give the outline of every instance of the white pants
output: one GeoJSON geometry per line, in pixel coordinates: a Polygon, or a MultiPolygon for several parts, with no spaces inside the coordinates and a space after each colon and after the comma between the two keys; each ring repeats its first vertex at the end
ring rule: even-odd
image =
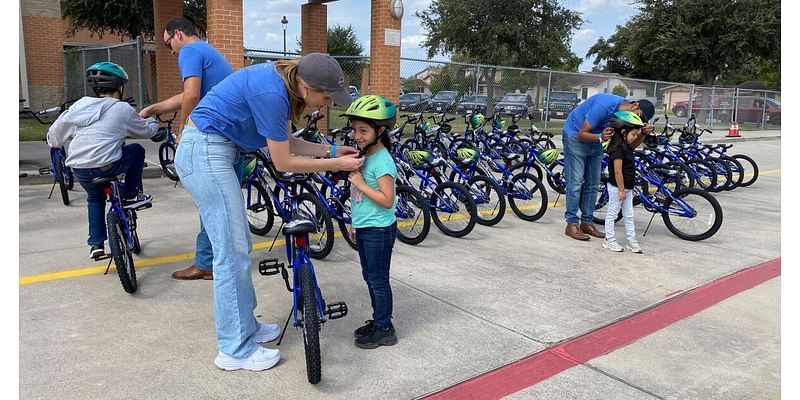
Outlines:
{"type": "Polygon", "coordinates": [[[620,203],[619,196],[619,189],[610,183],[606,183],[609,199],[607,213],[605,220],[605,238],[609,241],[615,240],[615,230],[614,226],[616,218],[621,208],[622,211],[626,237],[629,242],[636,241],[634,219],[633,202],[634,192],[630,189],[625,190],[626,196],[624,201],[620,203]]]}

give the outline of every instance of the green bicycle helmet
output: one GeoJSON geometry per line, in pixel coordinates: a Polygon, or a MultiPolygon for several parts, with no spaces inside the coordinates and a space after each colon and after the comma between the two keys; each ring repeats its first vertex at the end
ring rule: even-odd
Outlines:
{"type": "Polygon", "coordinates": [[[256,166],[257,160],[254,156],[245,165],[243,171],[243,182],[248,177],[254,172],[256,166]]]}
{"type": "Polygon", "coordinates": [[[125,70],[120,66],[111,62],[98,62],[89,67],[86,72],[86,79],[88,83],[97,95],[98,89],[103,88],[117,89],[122,85],[126,84],[129,78],[125,70]]]}
{"type": "Polygon", "coordinates": [[[421,126],[422,131],[427,133],[428,132],[429,132],[431,128],[431,124],[430,123],[426,121],[421,126]]]}
{"type": "Polygon", "coordinates": [[[640,117],[636,114],[630,111],[619,111],[615,112],[610,122],[610,126],[615,129],[632,128],[639,128],[644,126],[645,124],[640,117]]]}
{"type": "Polygon", "coordinates": [[[433,156],[431,152],[424,150],[412,150],[407,153],[408,160],[411,164],[417,166],[433,161],[433,156]]]}
{"type": "Polygon", "coordinates": [[[537,159],[544,165],[550,165],[556,161],[560,154],[560,149],[550,149],[545,151],[541,152],[537,155],[537,159]]]}
{"type": "Polygon", "coordinates": [[[476,129],[482,125],[485,121],[485,118],[483,114],[479,113],[475,114],[472,114],[469,118],[469,123],[472,129],[476,129]]]}
{"type": "Polygon", "coordinates": [[[349,118],[354,118],[371,122],[377,126],[385,126],[389,129],[396,124],[397,108],[391,101],[383,97],[375,95],[366,95],[360,97],[353,101],[343,115],[349,118]]]}
{"type": "Polygon", "coordinates": [[[506,121],[501,119],[496,121],[494,127],[498,130],[504,130],[506,126],[506,121]]]}
{"type": "Polygon", "coordinates": [[[459,160],[463,164],[467,164],[477,162],[480,160],[480,152],[472,148],[463,147],[456,150],[456,154],[459,160]]]}

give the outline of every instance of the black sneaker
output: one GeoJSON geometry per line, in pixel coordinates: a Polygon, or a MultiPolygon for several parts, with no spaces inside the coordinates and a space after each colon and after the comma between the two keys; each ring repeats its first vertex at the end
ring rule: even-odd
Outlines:
{"type": "Polygon", "coordinates": [[[136,208],[141,206],[152,202],[152,195],[145,193],[139,193],[138,195],[124,200],[124,208],[136,208]]]}
{"type": "Polygon", "coordinates": [[[355,345],[360,348],[365,349],[374,349],[380,346],[390,346],[397,343],[397,338],[395,334],[395,330],[392,326],[388,331],[385,331],[373,328],[371,333],[372,334],[355,339],[355,345]]]}
{"type": "Polygon", "coordinates": [[[374,328],[373,327],[373,320],[367,320],[365,325],[355,330],[354,333],[355,338],[359,338],[365,336],[367,336],[371,334],[374,328]]]}
{"type": "Polygon", "coordinates": [[[96,259],[104,255],[104,246],[102,245],[92,245],[90,249],[90,253],[89,258],[92,259],[96,259]]]}

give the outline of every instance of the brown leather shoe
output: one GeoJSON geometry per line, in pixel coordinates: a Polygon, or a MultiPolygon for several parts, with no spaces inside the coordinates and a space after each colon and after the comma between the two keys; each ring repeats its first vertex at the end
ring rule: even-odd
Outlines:
{"type": "Polygon", "coordinates": [[[199,269],[194,265],[193,265],[185,269],[177,271],[172,274],[172,279],[183,280],[197,280],[201,279],[206,280],[213,280],[213,273],[210,271],[206,271],[199,269]]]}
{"type": "Polygon", "coordinates": [[[570,237],[577,240],[585,241],[590,239],[590,237],[581,231],[578,224],[572,224],[568,223],[565,230],[565,234],[570,237]]]}
{"type": "Polygon", "coordinates": [[[597,238],[605,238],[605,234],[597,230],[594,224],[590,223],[587,224],[584,223],[580,224],[580,230],[584,233],[588,234],[597,238]]]}

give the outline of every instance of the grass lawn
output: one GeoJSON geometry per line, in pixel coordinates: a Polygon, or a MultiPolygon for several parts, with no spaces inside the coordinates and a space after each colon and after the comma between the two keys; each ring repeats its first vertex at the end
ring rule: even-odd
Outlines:
{"type": "Polygon", "coordinates": [[[44,125],[32,118],[19,118],[19,141],[40,141],[45,139],[50,125],[44,125]]]}

